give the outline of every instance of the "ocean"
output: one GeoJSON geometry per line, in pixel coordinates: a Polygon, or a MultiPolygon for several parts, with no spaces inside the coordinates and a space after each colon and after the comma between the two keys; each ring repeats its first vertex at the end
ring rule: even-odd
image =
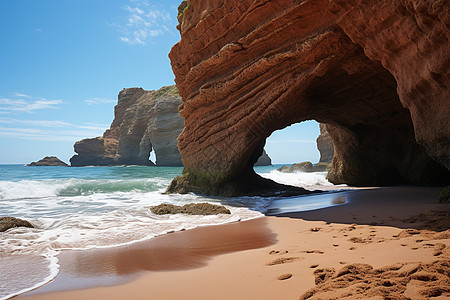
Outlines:
{"type": "MultiPolygon", "coordinates": [[[[87,167],[79,168],[57,167],[28,167],[21,165],[0,165],[0,216],[10,216],[28,220],[35,228],[16,228],[0,233],[0,299],[5,299],[40,286],[53,279],[58,272],[58,263],[57,254],[64,249],[86,249],[118,246],[149,239],[171,232],[194,228],[200,226],[216,225],[258,218],[270,212],[285,212],[286,208],[273,207],[278,198],[246,197],[227,198],[223,197],[208,197],[191,194],[181,195],[166,195],[162,193],[174,177],[182,174],[182,168],[129,166],[111,167],[87,167]],[[231,211],[231,215],[202,216],[176,215],[157,216],[151,213],[149,207],[163,203],[182,204],[204,202],[224,205],[231,211]]],[[[334,186],[325,179],[326,173],[281,173],[275,170],[282,165],[275,165],[266,167],[255,167],[256,172],[262,176],[283,183],[302,187],[312,190],[338,190],[345,186],[334,186]]],[[[330,198],[318,195],[289,198],[293,210],[307,210],[330,206],[330,198]]]]}

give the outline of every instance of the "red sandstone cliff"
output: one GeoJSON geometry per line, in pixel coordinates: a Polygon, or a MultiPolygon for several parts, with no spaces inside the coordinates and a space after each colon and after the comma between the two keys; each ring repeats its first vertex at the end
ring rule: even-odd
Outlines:
{"type": "Polygon", "coordinates": [[[181,40],[173,47],[169,56],[183,102],[180,112],[185,119],[185,128],[178,140],[186,175],[172,186],[204,193],[233,195],[252,192],[262,181],[251,169],[267,138],[273,131],[301,121],[314,119],[326,125],[335,146],[333,165],[328,177],[332,182],[359,185],[378,185],[403,183],[422,184],[445,184],[450,182],[450,91],[449,87],[450,49],[449,39],[450,9],[447,1],[403,0],[271,0],[219,0],[215,1],[191,0],[179,16],[181,40]]]}

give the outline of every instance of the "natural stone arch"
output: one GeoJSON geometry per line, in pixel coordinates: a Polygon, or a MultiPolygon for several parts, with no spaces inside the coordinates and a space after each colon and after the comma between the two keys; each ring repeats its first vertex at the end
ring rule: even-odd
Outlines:
{"type": "Polygon", "coordinates": [[[409,183],[420,184],[449,182],[448,171],[431,160],[429,155],[450,169],[450,113],[448,81],[449,52],[448,11],[443,1],[431,5],[426,1],[374,1],[291,1],[285,0],[263,1],[219,1],[191,0],[181,19],[181,41],[173,47],[170,56],[178,87],[184,102],[179,111],[185,119],[185,128],[179,139],[179,147],[185,169],[184,178],[173,183],[186,191],[228,195],[250,193],[264,185],[251,168],[257,155],[261,153],[266,138],[274,131],[311,118],[328,125],[337,150],[330,175],[331,181],[362,185],[409,183]],[[424,59],[423,51],[430,54],[424,59]],[[425,146],[427,153],[416,141],[425,146]]]}

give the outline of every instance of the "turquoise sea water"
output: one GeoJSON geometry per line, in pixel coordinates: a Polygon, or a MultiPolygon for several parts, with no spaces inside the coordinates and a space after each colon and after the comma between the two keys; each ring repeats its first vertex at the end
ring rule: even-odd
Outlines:
{"type": "MultiPolygon", "coordinates": [[[[180,195],[163,195],[162,193],[174,177],[181,174],[183,168],[145,167],[139,166],[70,168],[66,167],[28,167],[21,165],[0,165],[0,216],[11,216],[26,219],[34,225],[35,229],[23,228],[11,229],[0,234],[0,300],[43,284],[52,279],[58,272],[57,254],[64,249],[86,249],[98,247],[109,247],[131,243],[147,239],[170,232],[202,226],[221,224],[261,217],[267,211],[274,198],[248,197],[227,198],[219,197],[206,197],[192,194],[180,195]],[[203,216],[174,215],[166,216],[158,216],[151,213],[149,207],[163,203],[182,205],[195,202],[206,202],[224,205],[231,210],[231,215],[203,216]]],[[[310,189],[336,189],[325,178],[325,173],[302,173],[286,174],[275,171],[278,166],[256,167],[256,171],[263,176],[282,183],[300,186],[310,189]]],[[[304,200],[304,210],[318,208],[323,204],[312,203],[304,200]]],[[[301,201],[290,200],[298,204],[295,209],[302,209],[301,201]]]]}

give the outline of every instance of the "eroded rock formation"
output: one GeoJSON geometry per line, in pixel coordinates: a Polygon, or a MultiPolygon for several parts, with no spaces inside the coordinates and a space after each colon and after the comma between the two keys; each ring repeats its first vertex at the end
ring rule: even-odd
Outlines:
{"type": "Polygon", "coordinates": [[[28,166],[63,166],[68,167],[69,165],[54,156],[47,156],[42,159],[36,162],[30,162],[32,163],[25,165],[28,166]]]}
{"type": "Polygon", "coordinates": [[[450,12],[447,1],[403,0],[306,0],[302,1],[282,0],[237,0],[223,1],[190,0],[180,19],[181,40],[171,50],[170,57],[183,104],[179,112],[185,119],[185,128],[179,139],[179,147],[185,168],[183,179],[176,180],[184,189],[211,194],[239,194],[262,187],[262,180],[251,169],[261,153],[266,139],[272,132],[292,124],[312,119],[325,124],[334,143],[333,167],[328,176],[330,182],[357,185],[380,185],[406,183],[417,184],[442,184],[450,182],[450,91],[449,86],[450,54],[449,36],[450,12]]]}
{"type": "Polygon", "coordinates": [[[13,217],[0,217],[0,232],[3,232],[11,228],[21,227],[34,228],[34,226],[30,223],[28,221],[13,217]]]}
{"type": "Polygon", "coordinates": [[[156,91],[146,91],[141,88],[135,88],[123,89],[118,95],[118,103],[115,107],[115,117],[109,129],[105,131],[103,137],[85,139],[75,143],[74,149],[77,154],[70,159],[72,166],[103,165],[155,165],[149,159],[151,151],[155,150],[156,166],[182,166],[180,155],[177,146],[177,138],[183,128],[183,120],[178,113],[178,107],[181,103],[177,88],[173,85],[156,91]]]}
{"type": "Polygon", "coordinates": [[[258,159],[254,165],[255,166],[268,166],[272,165],[271,159],[268,155],[264,149],[263,152],[261,156],[258,159]]]}
{"type": "Polygon", "coordinates": [[[334,155],[334,146],[333,141],[330,135],[327,130],[326,125],[327,124],[319,124],[320,130],[320,134],[316,140],[317,148],[319,150],[320,154],[320,158],[319,162],[322,163],[331,163],[334,155]]]}
{"type": "MultiPolygon", "coordinates": [[[[72,166],[86,166],[95,165],[99,166],[124,165],[155,165],[149,159],[151,152],[155,150],[156,166],[182,166],[181,158],[177,144],[177,139],[183,129],[183,118],[179,115],[178,108],[182,102],[176,86],[168,86],[156,91],[146,91],[141,88],[132,88],[124,89],[119,93],[118,102],[114,111],[114,119],[109,129],[105,131],[102,137],[84,139],[75,143],[74,149],[77,154],[70,159],[72,166]]],[[[260,165],[270,165],[271,161],[265,150],[259,161],[260,165]]]]}
{"type": "Polygon", "coordinates": [[[320,162],[314,165],[311,162],[307,161],[306,162],[296,163],[290,166],[285,165],[277,169],[277,171],[285,173],[310,172],[328,172],[331,168],[331,164],[329,163],[324,162],[320,162]]]}
{"type": "Polygon", "coordinates": [[[157,206],[150,207],[151,212],[158,215],[173,214],[178,214],[201,215],[208,215],[227,214],[231,214],[230,210],[225,207],[221,205],[217,205],[208,203],[192,203],[181,206],[170,204],[161,204],[157,206]]]}

